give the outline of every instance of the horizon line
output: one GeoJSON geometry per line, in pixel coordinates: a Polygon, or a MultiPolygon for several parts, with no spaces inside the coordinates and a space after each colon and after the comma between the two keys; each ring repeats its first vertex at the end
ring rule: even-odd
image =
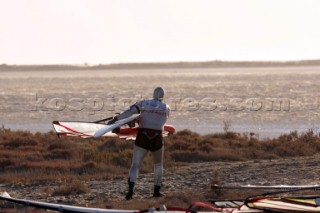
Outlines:
{"type": "Polygon", "coordinates": [[[178,61],[168,61],[136,62],[123,62],[101,63],[91,63],[87,62],[79,63],[42,63],[18,64],[0,63],[0,67],[21,66],[63,66],[86,67],[109,66],[115,66],[121,65],[119,66],[132,65],[162,65],[169,64],[167,65],[174,64],[192,64],[221,63],[231,64],[238,63],[253,63],[260,64],[258,63],[265,64],[278,64],[295,63],[318,62],[320,62],[320,58],[318,59],[309,59],[287,60],[212,60],[182,61],[184,60],[178,61]]]}

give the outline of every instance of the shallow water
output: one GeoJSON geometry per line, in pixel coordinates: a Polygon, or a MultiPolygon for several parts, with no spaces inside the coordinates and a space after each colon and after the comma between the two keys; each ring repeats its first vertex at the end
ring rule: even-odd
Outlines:
{"type": "Polygon", "coordinates": [[[79,120],[92,121],[101,119],[122,111],[138,100],[151,97],[154,87],[161,85],[166,89],[166,101],[170,106],[172,110],[168,123],[176,126],[177,130],[188,128],[201,134],[205,134],[224,131],[228,123],[232,125],[227,130],[247,133],[252,132],[258,134],[260,138],[273,137],[295,130],[305,131],[311,128],[318,132],[319,125],[320,67],[274,67],[272,68],[237,68],[193,69],[108,70],[70,71],[35,71],[31,72],[21,71],[0,72],[0,124],[4,125],[6,128],[45,132],[52,129],[51,124],[53,120],[79,120]]]}

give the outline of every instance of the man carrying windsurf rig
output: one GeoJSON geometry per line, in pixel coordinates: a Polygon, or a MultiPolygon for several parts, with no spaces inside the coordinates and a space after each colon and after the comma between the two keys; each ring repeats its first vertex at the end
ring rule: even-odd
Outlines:
{"type": "Polygon", "coordinates": [[[169,106],[163,102],[164,95],[165,91],[162,87],[155,87],[153,94],[153,99],[145,100],[140,101],[129,107],[129,109],[118,115],[108,122],[108,125],[131,116],[131,115],[140,113],[140,118],[138,131],[135,142],[131,167],[129,173],[128,183],[129,187],[128,191],[125,198],[128,200],[133,198],[134,190],[134,186],[137,179],[138,175],[139,168],[144,158],[149,151],[151,152],[153,157],[154,163],[154,188],[153,197],[159,197],[164,196],[160,191],[162,182],[163,172],[163,161],[164,147],[162,133],[163,128],[169,116],[170,110],[169,106]]]}

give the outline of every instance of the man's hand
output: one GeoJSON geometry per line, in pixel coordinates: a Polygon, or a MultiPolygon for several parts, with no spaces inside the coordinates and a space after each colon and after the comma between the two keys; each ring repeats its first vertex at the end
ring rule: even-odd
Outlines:
{"type": "Polygon", "coordinates": [[[114,118],[113,116],[113,119],[109,121],[108,121],[107,125],[109,125],[114,124],[117,120],[118,122],[118,119],[116,115],[114,118]]]}

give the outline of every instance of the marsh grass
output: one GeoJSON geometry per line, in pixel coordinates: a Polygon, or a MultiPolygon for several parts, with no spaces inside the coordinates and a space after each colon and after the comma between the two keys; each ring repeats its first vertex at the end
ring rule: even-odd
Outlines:
{"type": "MultiPolygon", "coordinates": [[[[133,141],[128,141],[117,138],[101,139],[85,139],[73,137],[69,137],[57,138],[53,132],[43,133],[32,133],[24,131],[12,131],[9,129],[1,129],[0,134],[0,181],[4,183],[23,183],[43,181],[54,181],[61,182],[67,179],[76,179],[81,181],[90,180],[106,180],[127,175],[127,172],[131,164],[133,141]]],[[[200,135],[189,130],[183,130],[174,135],[165,138],[165,165],[166,169],[174,168],[178,165],[197,162],[220,161],[239,161],[269,159],[276,159],[290,157],[314,155],[320,151],[320,136],[311,129],[309,131],[301,133],[293,132],[286,134],[274,139],[259,140],[251,137],[246,134],[241,134],[228,131],[223,133],[204,135],[200,135]]],[[[151,172],[153,169],[152,159],[149,154],[141,167],[141,172],[151,172]]]]}

